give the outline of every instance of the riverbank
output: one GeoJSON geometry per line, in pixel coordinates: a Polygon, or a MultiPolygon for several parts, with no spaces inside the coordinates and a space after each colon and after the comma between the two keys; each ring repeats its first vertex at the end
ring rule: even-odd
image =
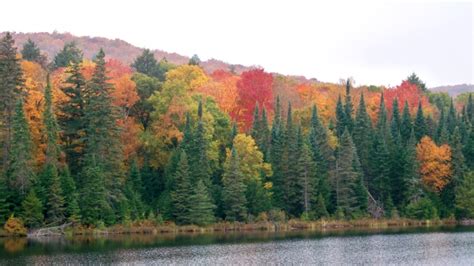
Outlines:
{"type": "MultiPolygon", "coordinates": [[[[284,222],[276,222],[266,221],[251,223],[229,222],[222,222],[207,226],[202,226],[190,225],[180,226],[173,223],[167,222],[159,224],[154,221],[146,220],[134,222],[126,225],[115,225],[110,227],[102,228],[87,227],[80,225],[71,226],[59,232],[49,231],[50,233],[37,234],[37,231],[29,231],[27,235],[22,236],[36,237],[64,235],[73,236],[110,235],[145,234],[154,235],[175,233],[180,234],[193,233],[191,234],[210,233],[243,232],[249,233],[254,232],[279,232],[304,231],[321,231],[340,230],[363,229],[413,228],[418,227],[445,226],[463,225],[468,226],[474,224],[474,220],[467,220],[457,221],[453,219],[435,220],[390,219],[369,219],[347,220],[329,220],[305,221],[294,219],[284,222]]],[[[9,237],[14,236],[2,229],[0,232],[0,237],[9,237]]]]}
{"type": "Polygon", "coordinates": [[[117,225],[107,228],[100,228],[72,227],[65,233],[72,236],[77,235],[95,235],[150,234],[154,235],[161,234],[177,233],[181,234],[191,233],[195,234],[206,233],[247,232],[247,233],[264,231],[269,232],[286,232],[302,230],[307,231],[318,231],[339,230],[362,229],[407,228],[414,227],[421,227],[457,225],[468,225],[473,222],[467,223],[451,219],[441,220],[382,219],[361,219],[359,220],[347,220],[349,221],[333,220],[303,221],[299,220],[290,220],[286,222],[268,222],[270,221],[252,223],[224,222],[202,227],[193,225],[179,226],[173,223],[157,224],[151,221],[143,221],[137,222],[127,225],[117,225]]]}

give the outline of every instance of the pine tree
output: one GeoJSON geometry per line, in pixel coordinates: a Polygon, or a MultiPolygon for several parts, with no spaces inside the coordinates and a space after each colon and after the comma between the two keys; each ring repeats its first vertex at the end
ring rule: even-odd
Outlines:
{"type": "Polygon", "coordinates": [[[346,216],[350,217],[355,211],[360,211],[365,203],[361,201],[362,198],[359,189],[359,183],[363,178],[357,153],[348,130],[346,128],[341,138],[340,148],[338,151],[338,157],[336,171],[336,189],[337,205],[338,209],[342,210],[346,216]]]}
{"type": "Polygon", "coordinates": [[[198,111],[198,119],[199,119],[197,127],[193,135],[193,139],[189,146],[187,153],[189,160],[190,169],[191,177],[191,183],[195,184],[201,179],[208,189],[210,189],[212,185],[211,180],[211,171],[207,152],[208,150],[208,141],[205,135],[206,134],[204,126],[204,122],[202,118],[202,114],[203,110],[202,102],[199,102],[198,111]]]}
{"type": "Polygon", "coordinates": [[[30,39],[28,39],[26,43],[23,46],[23,48],[21,52],[22,56],[23,59],[26,60],[34,62],[38,62],[41,56],[40,51],[35,42],[34,42],[30,39]]]}
{"type": "Polygon", "coordinates": [[[143,213],[143,205],[141,197],[142,184],[141,179],[140,173],[137,164],[137,163],[134,159],[131,164],[129,174],[125,186],[125,195],[127,199],[128,203],[128,207],[130,212],[130,218],[133,220],[141,219],[144,218],[143,213]]]}
{"type": "Polygon", "coordinates": [[[406,100],[404,106],[403,110],[401,123],[400,128],[400,132],[403,144],[405,145],[409,140],[411,132],[412,132],[412,122],[407,101],[406,100]]]}
{"type": "Polygon", "coordinates": [[[474,171],[471,171],[466,174],[464,179],[462,183],[456,193],[456,206],[460,214],[459,216],[463,218],[474,218],[474,171]]]}
{"type": "Polygon", "coordinates": [[[403,173],[404,171],[404,186],[405,188],[403,196],[404,198],[404,203],[407,204],[411,202],[417,202],[424,194],[422,187],[421,180],[418,169],[418,162],[416,156],[416,146],[417,142],[414,130],[411,131],[410,137],[405,149],[404,160],[405,158],[403,173]]]}
{"type": "Polygon", "coordinates": [[[284,156],[285,134],[283,124],[281,120],[281,109],[280,100],[277,96],[271,134],[270,162],[272,163],[273,169],[273,174],[272,178],[273,186],[273,205],[278,208],[284,209],[286,205],[284,199],[285,195],[284,184],[284,172],[285,162],[283,158],[284,156]]]}
{"type": "Polygon", "coordinates": [[[309,136],[309,140],[311,147],[313,158],[316,164],[316,174],[319,178],[319,192],[323,197],[327,208],[329,207],[330,201],[329,175],[335,160],[334,155],[333,149],[329,146],[328,139],[327,130],[321,122],[318,115],[316,105],[313,105],[312,112],[310,133],[309,136]]]}
{"type": "Polygon", "coordinates": [[[421,101],[419,103],[417,112],[414,124],[414,130],[417,142],[418,141],[419,141],[422,137],[426,135],[428,130],[427,131],[427,126],[425,120],[425,118],[423,112],[421,101]]]}
{"type": "Polygon", "coordinates": [[[12,139],[12,123],[15,112],[15,105],[20,97],[22,87],[24,80],[21,66],[19,60],[16,56],[18,50],[14,46],[14,41],[11,34],[8,31],[0,41],[0,132],[2,132],[0,142],[2,146],[2,161],[3,171],[6,171],[8,167],[10,150],[12,139]]]}
{"type": "MultiPolygon", "coordinates": [[[[86,134],[85,141],[86,146],[85,153],[85,164],[82,171],[82,185],[83,190],[81,194],[90,194],[89,190],[94,188],[98,192],[92,197],[96,197],[96,202],[100,203],[105,208],[106,212],[102,214],[97,214],[98,209],[90,204],[84,204],[88,207],[82,207],[82,218],[88,223],[100,221],[107,223],[114,221],[114,206],[117,207],[123,202],[123,193],[122,189],[123,181],[122,153],[119,140],[119,129],[116,122],[117,118],[117,110],[113,107],[110,96],[111,84],[107,83],[107,79],[105,64],[105,54],[101,48],[95,59],[96,64],[92,78],[87,87],[87,99],[85,107],[86,134]],[[91,211],[86,209],[91,207],[91,211]]],[[[89,201],[87,198],[83,201],[89,201]]]]}
{"type": "Polygon", "coordinates": [[[285,148],[283,156],[284,160],[286,163],[283,168],[285,177],[284,182],[284,188],[285,194],[284,200],[286,204],[286,210],[288,214],[292,215],[299,216],[300,210],[300,204],[301,202],[299,198],[300,194],[299,191],[300,191],[298,183],[297,168],[299,153],[301,149],[302,140],[300,129],[297,129],[293,123],[291,103],[289,103],[288,106],[287,122],[286,127],[286,133],[285,148]]]}
{"type": "Polygon", "coordinates": [[[316,166],[313,160],[310,149],[308,144],[304,143],[300,152],[297,164],[297,174],[298,186],[301,190],[296,196],[300,201],[302,212],[309,213],[315,209],[315,204],[316,196],[315,192],[317,191],[318,179],[316,175],[316,166]]]}
{"type": "Polygon", "coordinates": [[[370,165],[371,173],[369,183],[369,190],[374,197],[384,203],[385,203],[391,198],[390,193],[390,156],[387,144],[381,132],[377,132],[373,139],[372,154],[371,167],[370,165]]]}
{"type": "Polygon", "coordinates": [[[392,109],[391,123],[390,126],[392,139],[395,139],[400,134],[401,126],[401,120],[399,112],[399,108],[398,99],[396,98],[393,100],[392,109]]]}
{"type": "Polygon", "coordinates": [[[382,137],[386,143],[388,141],[390,136],[388,135],[390,134],[389,129],[389,123],[388,119],[386,106],[384,100],[384,96],[382,92],[381,97],[380,104],[378,114],[376,128],[377,126],[377,131],[378,137],[382,137]]]}
{"type": "Polygon", "coordinates": [[[469,169],[474,169],[474,127],[471,127],[468,134],[467,134],[465,142],[463,151],[465,159],[466,165],[469,169]]]}
{"type": "Polygon", "coordinates": [[[149,76],[155,76],[156,72],[157,64],[157,62],[152,52],[148,49],[144,49],[141,55],[136,58],[131,66],[132,66],[137,72],[145,74],[149,76]]]}
{"type": "Polygon", "coordinates": [[[189,213],[190,220],[191,224],[195,224],[201,226],[210,224],[215,221],[214,210],[217,207],[213,203],[206,186],[202,180],[198,180],[198,181],[193,190],[193,193],[189,196],[189,200],[193,203],[190,208],[189,213]]]}
{"type": "Polygon", "coordinates": [[[239,160],[236,149],[234,147],[231,152],[230,156],[228,156],[224,167],[224,173],[222,179],[223,186],[223,190],[224,212],[226,216],[226,220],[233,221],[244,221],[247,216],[246,199],[245,195],[246,187],[244,183],[244,178],[240,170],[239,164],[239,160]]]}
{"type": "Polygon", "coordinates": [[[358,108],[353,133],[354,144],[355,144],[363,171],[367,175],[369,171],[369,164],[371,157],[371,149],[370,149],[372,142],[372,126],[370,118],[368,115],[363,94],[362,93],[358,108]]]}
{"type": "Polygon", "coordinates": [[[79,202],[77,190],[73,177],[71,176],[67,167],[66,167],[60,172],[61,181],[61,185],[64,196],[65,206],[65,214],[68,220],[72,222],[79,222],[81,218],[80,213],[79,202]]]}
{"type": "Polygon", "coordinates": [[[44,175],[48,176],[49,182],[49,187],[47,188],[46,209],[46,222],[49,224],[58,224],[65,220],[65,210],[64,206],[65,204],[61,185],[61,181],[55,166],[51,164],[47,164],[44,170],[44,175]]]}
{"type": "Polygon", "coordinates": [[[347,79],[346,84],[346,91],[344,108],[345,118],[345,125],[348,129],[350,133],[352,133],[353,125],[354,127],[354,122],[352,117],[353,111],[353,106],[350,93],[351,86],[350,79],[347,79]]]}
{"type": "Polygon", "coordinates": [[[325,218],[329,216],[329,214],[327,210],[325,201],[323,196],[321,195],[323,194],[319,194],[316,201],[315,207],[313,213],[314,213],[314,217],[317,219],[325,218]]]}
{"type": "Polygon", "coordinates": [[[60,105],[60,115],[58,119],[63,134],[61,134],[67,161],[71,172],[74,175],[80,172],[83,163],[84,143],[85,139],[84,139],[86,123],[85,118],[85,86],[86,82],[81,72],[81,63],[73,64],[65,71],[68,75],[65,83],[69,85],[62,88],[62,92],[68,97],[68,100],[60,105]]]}
{"type": "Polygon", "coordinates": [[[94,161],[84,167],[82,175],[83,182],[80,197],[81,215],[82,223],[86,225],[98,225],[105,223],[110,224],[114,222],[112,208],[107,200],[107,192],[104,185],[104,174],[99,166],[94,166],[94,161]]]}
{"type": "Polygon", "coordinates": [[[456,110],[455,108],[453,99],[451,99],[450,105],[448,113],[446,120],[446,127],[450,137],[451,136],[452,136],[458,123],[457,118],[456,110]]]}
{"type": "Polygon", "coordinates": [[[75,42],[70,42],[65,44],[62,50],[57,54],[53,60],[52,64],[52,68],[55,69],[62,67],[66,67],[73,63],[73,64],[77,64],[81,62],[82,62],[83,53],[82,52],[77,46],[75,42]]]}
{"type": "Polygon", "coordinates": [[[189,197],[192,193],[192,187],[190,181],[189,167],[186,152],[182,150],[175,174],[175,186],[171,194],[173,205],[173,214],[178,224],[190,224],[191,222],[190,212],[191,204],[195,204],[195,202],[191,202],[189,197]]]}
{"type": "Polygon", "coordinates": [[[336,135],[340,138],[342,135],[347,125],[346,126],[347,118],[346,120],[346,115],[342,102],[340,94],[337,101],[336,112],[336,135]]]}
{"type": "Polygon", "coordinates": [[[29,127],[23,109],[23,102],[20,98],[17,102],[15,110],[15,116],[13,117],[12,130],[12,143],[9,157],[10,159],[8,174],[9,186],[13,189],[16,207],[26,195],[33,182],[35,182],[36,176],[33,168],[32,153],[32,148],[33,144],[30,135],[29,127]]]}
{"type": "Polygon", "coordinates": [[[21,208],[21,217],[26,225],[30,228],[35,228],[41,226],[43,222],[44,217],[42,211],[43,208],[41,202],[37,197],[33,189],[28,193],[28,196],[22,201],[21,208]]]}
{"type": "Polygon", "coordinates": [[[474,106],[473,93],[470,93],[468,97],[468,102],[466,106],[466,115],[468,119],[468,121],[472,124],[470,125],[474,125],[474,106]]]}

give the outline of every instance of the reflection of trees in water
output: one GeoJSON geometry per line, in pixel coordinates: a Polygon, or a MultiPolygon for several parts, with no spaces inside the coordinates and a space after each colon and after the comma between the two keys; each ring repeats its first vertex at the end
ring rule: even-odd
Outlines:
{"type": "Polygon", "coordinates": [[[6,238],[4,242],[4,250],[10,253],[14,253],[18,252],[23,251],[27,243],[28,242],[26,238],[6,238]]]}

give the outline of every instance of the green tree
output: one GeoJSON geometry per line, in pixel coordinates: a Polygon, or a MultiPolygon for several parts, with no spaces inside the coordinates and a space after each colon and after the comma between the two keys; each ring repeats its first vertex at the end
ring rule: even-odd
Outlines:
{"type": "Polygon", "coordinates": [[[369,171],[369,165],[371,157],[371,149],[370,149],[372,142],[372,126],[370,118],[368,115],[363,94],[361,94],[361,98],[359,104],[356,116],[354,128],[353,133],[354,144],[355,144],[363,171],[367,175],[369,171]]]}
{"type": "Polygon", "coordinates": [[[353,106],[350,93],[351,85],[350,79],[347,79],[346,84],[346,91],[344,108],[345,118],[345,125],[348,129],[351,134],[352,132],[352,130],[354,125],[353,116],[352,118],[353,110],[353,106]]]}
{"type": "Polygon", "coordinates": [[[26,196],[31,186],[35,181],[36,177],[33,166],[32,149],[33,144],[30,135],[29,127],[24,113],[23,102],[20,98],[17,102],[15,110],[15,115],[13,118],[12,133],[13,135],[11,148],[9,158],[10,160],[8,172],[8,176],[10,188],[13,188],[15,203],[17,207],[21,201],[26,196]]]}
{"type": "Polygon", "coordinates": [[[153,106],[148,100],[155,92],[161,90],[162,86],[162,82],[157,78],[149,76],[145,74],[140,73],[136,73],[132,76],[132,80],[135,82],[138,95],[140,99],[136,102],[131,110],[131,115],[137,119],[142,125],[144,130],[147,129],[151,121],[150,115],[153,110],[153,106]]]}
{"type": "Polygon", "coordinates": [[[189,196],[189,200],[193,203],[190,208],[190,220],[191,224],[195,224],[201,226],[210,224],[215,221],[214,210],[216,207],[212,202],[212,200],[210,196],[207,188],[202,180],[198,180],[198,181],[193,190],[193,193],[189,196]]]}
{"type": "Polygon", "coordinates": [[[200,65],[201,61],[197,54],[194,54],[190,59],[188,64],[191,65],[200,65]]]}
{"type": "Polygon", "coordinates": [[[347,125],[346,124],[347,120],[346,118],[346,114],[342,102],[340,94],[337,101],[336,110],[336,133],[339,138],[341,137],[347,125]]]}
{"type": "Polygon", "coordinates": [[[10,204],[8,198],[9,200],[9,192],[7,184],[5,178],[2,173],[1,175],[0,173],[0,224],[4,224],[7,220],[10,214],[10,204]]]}
{"type": "Polygon", "coordinates": [[[24,80],[21,66],[19,60],[16,56],[18,50],[14,46],[14,41],[11,34],[8,31],[0,41],[0,134],[0,142],[2,146],[2,161],[3,171],[7,171],[9,160],[9,156],[12,139],[12,122],[15,111],[15,105],[20,97],[24,80]]]}
{"type": "Polygon", "coordinates": [[[78,222],[81,220],[80,213],[79,202],[77,190],[75,182],[72,176],[71,176],[67,167],[65,167],[60,174],[61,178],[61,185],[64,196],[65,206],[65,214],[69,221],[74,222],[78,222]]]}
{"type": "Polygon", "coordinates": [[[175,185],[173,191],[171,192],[171,196],[173,204],[173,214],[178,224],[189,224],[192,222],[190,217],[191,205],[196,203],[190,201],[190,195],[194,192],[190,180],[189,167],[186,153],[185,151],[181,151],[175,174],[175,185]]]}
{"type": "Polygon", "coordinates": [[[72,63],[77,64],[81,62],[82,62],[83,55],[82,51],[78,48],[75,42],[70,42],[65,44],[63,48],[54,58],[52,64],[53,69],[56,69],[62,67],[66,67],[70,65],[72,63]]]}
{"type": "Polygon", "coordinates": [[[428,90],[425,83],[414,73],[411,74],[411,75],[407,77],[407,81],[408,81],[412,84],[416,85],[422,92],[428,92],[428,90]]]}
{"type": "Polygon", "coordinates": [[[34,42],[30,39],[28,39],[26,43],[24,43],[21,53],[24,60],[26,60],[38,63],[45,68],[47,59],[46,56],[42,55],[40,50],[37,46],[35,42],[34,42]]]}
{"type": "Polygon", "coordinates": [[[237,151],[234,147],[231,152],[230,157],[228,154],[225,164],[224,169],[224,173],[222,179],[223,186],[223,190],[224,212],[226,216],[226,220],[233,221],[244,221],[247,216],[247,210],[246,205],[247,203],[245,195],[246,187],[244,183],[244,178],[241,171],[237,151]]]}
{"type": "Polygon", "coordinates": [[[85,118],[86,90],[85,86],[86,82],[81,72],[81,67],[80,63],[73,63],[67,68],[66,72],[68,76],[65,83],[68,84],[60,89],[68,97],[68,101],[66,101],[60,105],[60,114],[58,118],[58,122],[62,131],[62,141],[64,145],[64,150],[66,154],[66,158],[70,170],[73,175],[77,175],[82,168],[85,145],[85,134],[86,122],[85,118]]]}
{"type": "Polygon", "coordinates": [[[414,130],[416,138],[417,142],[418,141],[424,136],[428,133],[427,124],[426,126],[425,118],[423,112],[421,101],[420,101],[418,105],[418,108],[414,124],[414,130]]]}
{"type": "Polygon", "coordinates": [[[312,212],[316,206],[315,202],[317,199],[318,183],[318,178],[316,175],[316,165],[313,160],[310,149],[308,144],[304,143],[300,152],[297,164],[297,173],[298,187],[302,190],[296,195],[300,202],[303,212],[308,213],[312,212]]]}
{"type": "Polygon", "coordinates": [[[21,217],[27,227],[31,228],[35,228],[41,226],[43,222],[44,217],[42,212],[43,208],[41,202],[36,195],[33,189],[28,193],[28,196],[22,201],[21,208],[21,217]]]}
{"type": "Polygon", "coordinates": [[[409,140],[412,129],[413,128],[411,116],[409,110],[408,102],[406,100],[403,109],[401,122],[400,129],[400,134],[404,145],[405,144],[409,141],[409,140]]]}
{"type": "Polygon", "coordinates": [[[456,192],[456,206],[460,213],[460,216],[466,218],[474,218],[474,172],[470,170],[464,177],[464,179],[461,184],[458,188],[456,192]]]}

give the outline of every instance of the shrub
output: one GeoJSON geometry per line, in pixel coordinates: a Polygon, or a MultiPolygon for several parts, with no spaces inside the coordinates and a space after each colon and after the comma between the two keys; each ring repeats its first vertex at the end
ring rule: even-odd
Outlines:
{"type": "Polygon", "coordinates": [[[25,236],[27,233],[27,231],[23,223],[19,218],[15,218],[13,214],[12,214],[5,224],[4,227],[5,231],[10,234],[12,235],[19,236],[25,236]]]}
{"type": "Polygon", "coordinates": [[[427,198],[423,198],[415,202],[412,202],[406,206],[406,214],[408,218],[417,219],[437,219],[438,217],[438,212],[436,208],[431,200],[427,198]]]}

